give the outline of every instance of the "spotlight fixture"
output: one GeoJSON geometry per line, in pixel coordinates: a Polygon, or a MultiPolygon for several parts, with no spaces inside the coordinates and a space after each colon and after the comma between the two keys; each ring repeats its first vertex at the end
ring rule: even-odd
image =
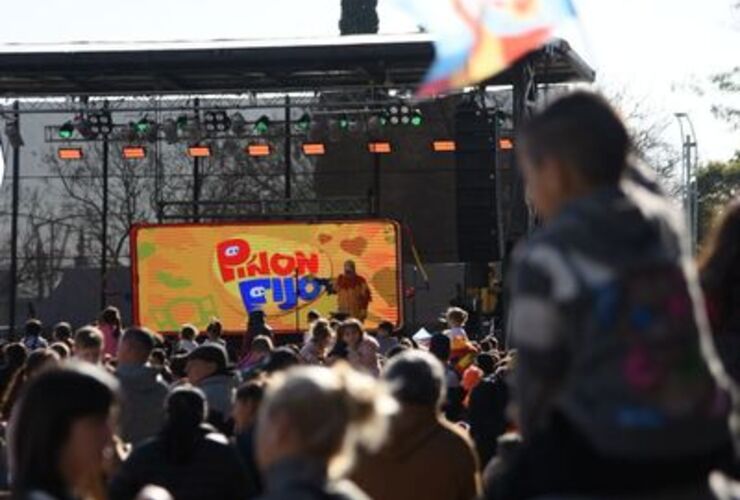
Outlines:
{"type": "Polygon", "coordinates": [[[411,125],[415,127],[420,127],[423,123],[423,115],[419,109],[413,109],[408,105],[404,103],[390,104],[381,115],[381,125],[389,124],[393,126],[402,125],[411,125]]]}
{"type": "Polygon", "coordinates": [[[91,113],[87,115],[87,121],[92,133],[99,135],[108,136],[113,130],[112,118],[109,112],[105,111],[97,113],[91,113]]]}
{"type": "Polygon", "coordinates": [[[188,155],[193,158],[209,157],[211,154],[211,150],[209,146],[196,145],[188,147],[188,155]]]}
{"type": "Polygon", "coordinates": [[[311,117],[308,113],[304,113],[298,120],[296,123],[297,128],[302,131],[306,132],[310,130],[311,126],[311,117]]]}
{"type": "Polygon", "coordinates": [[[349,118],[346,114],[344,114],[339,117],[337,121],[338,127],[342,130],[347,130],[350,128],[351,122],[349,118]]]}
{"type": "Polygon", "coordinates": [[[134,129],[136,133],[143,136],[147,134],[150,130],[152,126],[152,122],[145,117],[134,123],[134,129]]]}
{"type": "Polygon", "coordinates": [[[246,151],[249,156],[256,157],[260,157],[269,156],[271,153],[271,148],[269,144],[251,144],[247,146],[246,151]]]}
{"type": "Polygon", "coordinates": [[[423,125],[424,119],[424,118],[420,110],[419,111],[418,109],[413,111],[410,118],[410,124],[415,127],[419,127],[423,125]]]}
{"type": "Polygon", "coordinates": [[[7,121],[5,125],[5,132],[12,147],[17,148],[25,144],[21,135],[18,121],[14,119],[13,120],[7,121]]]}
{"type": "Polygon", "coordinates": [[[368,145],[368,152],[375,154],[388,154],[392,152],[391,143],[387,142],[369,142],[368,145]]]}
{"type": "Polygon", "coordinates": [[[207,132],[226,132],[231,126],[231,122],[226,112],[219,110],[211,110],[204,113],[204,127],[207,132]]]}
{"type": "Polygon", "coordinates": [[[254,123],[254,130],[259,134],[265,134],[269,131],[271,122],[268,116],[263,115],[254,123]]]}
{"type": "Polygon", "coordinates": [[[60,160],[79,160],[83,158],[83,153],[82,148],[58,148],[57,155],[60,160]]]}
{"type": "Polygon", "coordinates": [[[142,159],[146,157],[146,149],[141,146],[124,146],[122,149],[122,157],[125,159],[142,159]]]}
{"type": "Polygon", "coordinates": [[[239,136],[244,135],[246,128],[246,121],[244,117],[241,113],[237,112],[232,115],[231,120],[231,129],[234,135],[239,136]]]}
{"type": "Polygon", "coordinates": [[[58,136],[62,139],[67,140],[73,138],[75,128],[73,123],[71,121],[67,121],[59,128],[58,132],[58,136]]]}

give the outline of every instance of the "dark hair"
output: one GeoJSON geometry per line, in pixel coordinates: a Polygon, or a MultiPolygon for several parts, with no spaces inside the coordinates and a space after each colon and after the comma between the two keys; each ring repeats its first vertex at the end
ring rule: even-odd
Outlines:
{"type": "Polygon", "coordinates": [[[153,333],[148,329],[144,327],[130,327],[125,330],[122,338],[122,342],[130,343],[143,355],[149,356],[155,347],[155,338],[153,333]]]}
{"type": "Polygon", "coordinates": [[[197,328],[191,324],[182,325],[181,332],[182,337],[186,339],[191,341],[197,336],[198,332],[197,328]]]}
{"type": "Polygon", "coordinates": [[[382,378],[389,383],[393,394],[397,400],[404,404],[440,407],[444,400],[446,391],[444,367],[437,359],[428,353],[420,350],[408,350],[393,357],[386,366],[382,378]]]}
{"type": "Polygon", "coordinates": [[[378,324],[377,330],[382,330],[388,332],[391,336],[394,332],[394,324],[388,321],[383,321],[378,324]]]}
{"type": "Polygon", "coordinates": [[[285,370],[293,366],[301,364],[300,357],[291,349],[287,347],[280,347],[272,351],[267,361],[264,366],[264,371],[269,374],[285,370]]]}
{"type": "Polygon", "coordinates": [[[412,349],[411,347],[405,344],[399,343],[389,349],[386,355],[386,359],[391,359],[404,352],[412,349]]]}
{"type": "Polygon", "coordinates": [[[320,319],[321,317],[320,313],[317,310],[313,309],[307,313],[307,319],[310,321],[314,321],[320,319]]]}
{"type": "Polygon", "coordinates": [[[451,353],[451,343],[449,338],[445,334],[436,333],[431,337],[430,342],[429,350],[436,358],[445,363],[449,360],[451,353]]]}
{"type": "Polygon", "coordinates": [[[269,353],[274,350],[274,346],[271,338],[267,336],[263,335],[258,335],[252,340],[251,345],[251,350],[265,353],[269,353]]]}
{"type": "Polygon", "coordinates": [[[201,435],[199,428],[206,420],[208,413],[208,407],[205,396],[201,390],[190,385],[184,385],[176,388],[169,395],[165,403],[167,418],[161,433],[167,459],[176,464],[186,463],[191,459],[201,435]]]}
{"type": "Polygon", "coordinates": [[[186,377],[187,353],[175,355],[171,360],[170,365],[170,369],[172,373],[175,378],[180,379],[186,377]]]}
{"type": "Polygon", "coordinates": [[[157,348],[152,350],[150,357],[156,360],[161,364],[165,364],[167,360],[166,352],[162,349],[161,348],[157,348]]]}
{"type": "Polygon", "coordinates": [[[722,215],[715,224],[701,253],[699,261],[699,269],[702,285],[704,289],[716,303],[718,317],[714,319],[714,328],[718,330],[714,333],[721,333],[729,316],[738,303],[733,303],[733,295],[740,301],[740,196],[726,206],[722,215]]]}
{"type": "Polygon", "coordinates": [[[485,375],[490,375],[494,373],[498,362],[498,358],[488,352],[484,352],[477,355],[475,360],[475,364],[483,371],[485,375]]]}
{"type": "Polygon", "coordinates": [[[70,324],[66,322],[60,322],[55,325],[53,329],[53,333],[56,340],[65,342],[71,339],[73,332],[72,328],[70,324]]]}
{"type": "Polygon", "coordinates": [[[7,368],[16,369],[22,367],[26,360],[28,355],[28,351],[24,345],[18,342],[7,344],[3,347],[5,362],[7,368]]]}
{"type": "Polygon", "coordinates": [[[60,469],[61,454],[68,441],[71,428],[76,420],[86,417],[107,418],[112,406],[116,402],[117,383],[113,377],[91,364],[70,364],[45,372],[32,379],[18,403],[12,418],[9,431],[9,448],[13,482],[12,486],[13,496],[18,498],[34,490],[40,490],[56,498],[67,498],[70,489],[63,478],[60,469]]]}
{"type": "Polygon", "coordinates": [[[310,338],[318,340],[325,340],[332,337],[334,333],[330,325],[329,321],[322,319],[318,319],[311,325],[310,332],[310,338]]]}
{"type": "Polygon", "coordinates": [[[207,326],[207,334],[211,334],[217,337],[221,336],[223,332],[223,326],[219,319],[213,318],[207,326]]]}
{"type": "Polygon", "coordinates": [[[119,309],[113,306],[108,306],[101,312],[100,317],[101,322],[118,327],[119,329],[122,325],[122,321],[119,309]]]}
{"type": "Polygon", "coordinates": [[[261,402],[264,396],[266,387],[264,382],[258,381],[251,381],[242,384],[236,391],[236,400],[245,403],[249,401],[254,401],[257,405],[261,402]]]}
{"type": "Polygon", "coordinates": [[[57,353],[60,359],[65,359],[71,356],[71,351],[68,345],[64,342],[59,341],[52,344],[49,348],[50,349],[57,353]]]}
{"type": "Polygon", "coordinates": [[[520,151],[537,167],[546,159],[556,159],[566,167],[574,170],[585,180],[595,186],[617,184],[626,168],[626,160],[631,147],[630,137],[622,121],[604,98],[591,92],[577,91],[559,99],[549,107],[525,124],[519,134],[520,151]]]}
{"type": "Polygon", "coordinates": [[[33,351],[29,354],[23,367],[15,372],[12,379],[6,388],[2,396],[2,406],[0,409],[0,413],[3,419],[7,420],[9,418],[13,408],[28,380],[34,375],[49,367],[50,361],[57,365],[61,357],[55,351],[49,348],[41,348],[33,351]]]}
{"type": "Polygon", "coordinates": [[[30,319],[25,323],[24,330],[24,336],[30,336],[34,337],[40,336],[43,332],[43,326],[40,320],[36,319],[30,319]]]}

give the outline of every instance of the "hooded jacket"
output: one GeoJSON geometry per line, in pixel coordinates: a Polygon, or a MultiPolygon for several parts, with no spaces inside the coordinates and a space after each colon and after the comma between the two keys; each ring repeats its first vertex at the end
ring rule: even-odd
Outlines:
{"type": "Polygon", "coordinates": [[[448,422],[432,407],[412,405],[404,405],[392,422],[390,434],[386,445],[374,454],[362,453],[351,476],[356,484],[371,497],[386,500],[422,499],[427,500],[470,500],[480,495],[480,477],[477,456],[469,439],[464,432],[448,422]]]}
{"type": "Polygon", "coordinates": [[[224,430],[224,423],[230,419],[234,402],[236,388],[238,381],[232,373],[229,372],[225,373],[217,373],[205,378],[196,384],[199,389],[201,389],[206,397],[209,411],[209,422],[213,424],[218,430],[224,430]]]}
{"type": "Polygon", "coordinates": [[[122,399],[120,417],[120,431],[122,439],[135,445],[159,432],[165,418],[164,402],[168,392],[168,387],[161,378],[157,369],[146,365],[120,364],[115,373],[121,385],[122,399]]]}

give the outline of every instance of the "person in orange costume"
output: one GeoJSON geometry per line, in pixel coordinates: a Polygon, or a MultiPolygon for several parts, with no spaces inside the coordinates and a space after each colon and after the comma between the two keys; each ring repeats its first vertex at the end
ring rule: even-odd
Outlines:
{"type": "Polygon", "coordinates": [[[337,277],[333,284],[338,300],[338,312],[348,315],[361,321],[366,321],[368,305],[372,300],[370,289],[365,278],[357,274],[354,261],[349,260],[344,263],[344,272],[337,277]]]}

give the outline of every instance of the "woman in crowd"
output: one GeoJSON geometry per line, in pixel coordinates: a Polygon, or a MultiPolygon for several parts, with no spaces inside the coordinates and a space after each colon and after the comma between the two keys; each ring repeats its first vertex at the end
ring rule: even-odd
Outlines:
{"type": "Polygon", "coordinates": [[[708,312],[718,353],[728,373],[736,383],[740,383],[740,197],[727,206],[721,218],[715,227],[703,249],[699,264],[701,281],[705,294],[708,312]]]}
{"type": "Polygon", "coordinates": [[[10,416],[13,408],[24,386],[35,376],[42,372],[59,364],[60,358],[56,351],[48,347],[43,349],[38,349],[30,353],[23,367],[15,373],[14,378],[8,386],[3,396],[0,410],[0,414],[3,420],[7,420],[10,416]]]}
{"type": "Polygon", "coordinates": [[[365,495],[350,482],[340,479],[352,463],[357,448],[362,445],[369,448],[377,448],[385,438],[388,417],[395,409],[395,401],[389,396],[384,387],[368,376],[352,371],[343,364],[332,369],[320,367],[299,367],[278,375],[272,381],[259,412],[256,456],[266,482],[266,492],[262,500],[305,499],[365,499],[365,495]]]}
{"type": "Polygon", "coordinates": [[[350,319],[343,322],[339,328],[341,336],[347,344],[347,360],[353,368],[369,373],[375,376],[379,376],[380,366],[378,353],[379,347],[377,341],[366,333],[363,328],[361,323],[355,319],[350,319]]]}
{"type": "Polygon", "coordinates": [[[334,334],[328,321],[324,319],[318,319],[312,323],[309,331],[310,335],[309,339],[300,351],[300,354],[306,364],[324,364],[326,360],[326,356],[328,348],[333,338],[334,334]]]}
{"type": "Polygon", "coordinates": [[[31,381],[14,411],[9,430],[10,457],[13,498],[28,500],[70,500],[75,498],[100,499],[105,497],[102,482],[104,455],[112,440],[111,410],[116,400],[117,384],[114,378],[99,368],[88,364],[78,364],[50,370],[40,374],[31,381]]]}
{"type": "Polygon", "coordinates": [[[137,447],[120,468],[110,484],[110,500],[126,500],[136,498],[139,492],[148,485],[161,486],[179,500],[213,499],[240,500],[247,498],[246,473],[234,450],[223,435],[206,423],[207,403],[201,390],[185,384],[173,390],[166,402],[167,420],[159,436],[137,447]]]}
{"type": "Polygon", "coordinates": [[[103,354],[112,357],[116,357],[118,346],[118,342],[123,330],[121,315],[117,307],[109,306],[102,311],[99,318],[98,325],[98,329],[102,332],[104,340],[103,345],[104,350],[103,354]]]}

